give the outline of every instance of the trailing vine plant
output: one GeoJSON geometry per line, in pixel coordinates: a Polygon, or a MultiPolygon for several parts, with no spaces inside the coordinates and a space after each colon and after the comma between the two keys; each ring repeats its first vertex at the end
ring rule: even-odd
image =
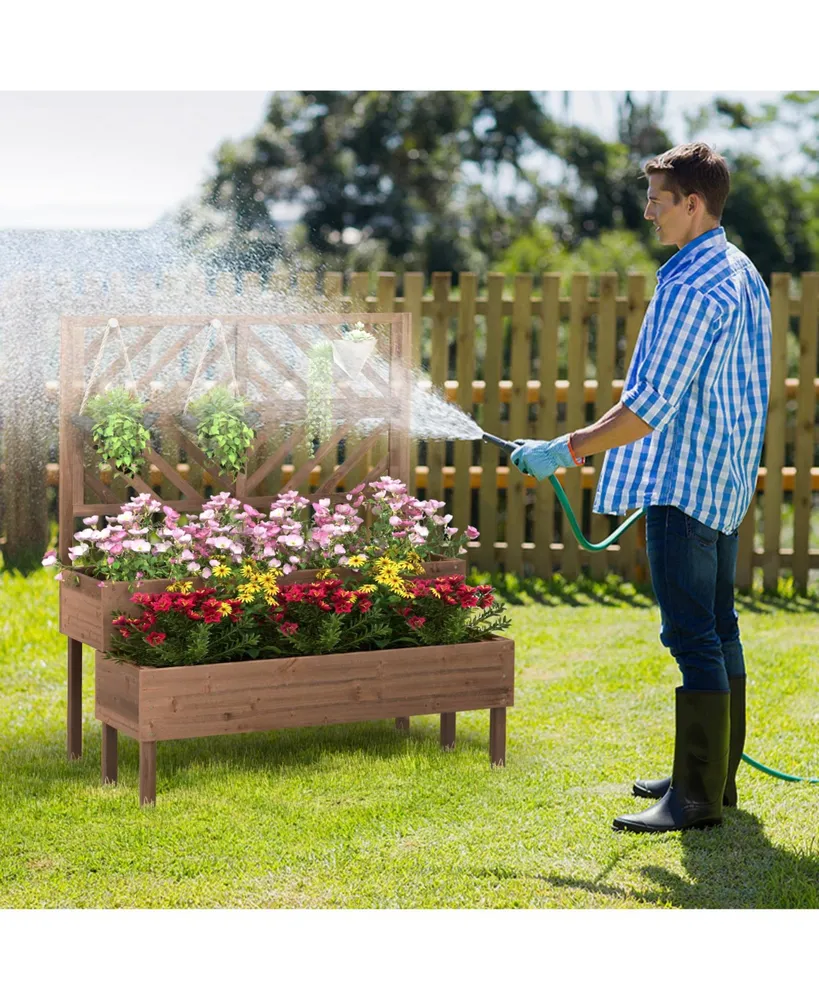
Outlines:
{"type": "Polygon", "coordinates": [[[149,431],[142,425],[144,405],[131,390],[124,388],[112,388],[101,394],[97,394],[88,400],[87,411],[92,423],[92,442],[101,459],[100,467],[108,465],[117,473],[135,476],[139,474],[145,462],[144,452],[150,441],[149,431]]]}
{"type": "Polygon", "coordinates": [[[246,452],[254,438],[254,429],[244,420],[246,401],[221,386],[215,386],[190,404],[189,409],[197,424],[196,431],[198,443],[206,457],[217,464],[220,472],[234,476],[240,472],[246,463],[246,452]]]}

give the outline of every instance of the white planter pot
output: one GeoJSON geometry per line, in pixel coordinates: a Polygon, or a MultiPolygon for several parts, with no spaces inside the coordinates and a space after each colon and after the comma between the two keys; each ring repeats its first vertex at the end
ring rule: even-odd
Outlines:
{"type": "Polygon", "coordinates": [[[352,379],[357,379],[376,347],[376,341],[374,337],[372,340],[357,341],[334,340],[332,344],[333,358],[335,363],[352,379]]]}

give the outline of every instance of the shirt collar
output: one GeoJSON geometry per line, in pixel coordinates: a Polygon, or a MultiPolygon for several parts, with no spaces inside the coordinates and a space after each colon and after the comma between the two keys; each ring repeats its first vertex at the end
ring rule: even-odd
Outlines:
{"type": "Polygon", "coordinates": [[[720,226],[706,232],[688,243],[658,269],[657,274],[658,282],[665,281],[681,267],[690,262],[692,258],[697,256],[702,249],[717,246],[727,246],[727,240],[724,228],[720,226]]]}

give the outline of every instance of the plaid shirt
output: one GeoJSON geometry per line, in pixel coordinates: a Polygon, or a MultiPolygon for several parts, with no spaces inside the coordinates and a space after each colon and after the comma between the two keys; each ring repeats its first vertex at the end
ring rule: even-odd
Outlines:
{"type": "Polygon", "coordinates": [[[723,227],[709,231],[686,245],[658,270],[658,287],[645,315],[620,401],[655,429],[639,441],[607,451],[602,467],[593,509],[597,513],[623,514],[632,508],[672,504],[707,525],[727,534],[738,528],[753,499],[764,438],[770,381],[771,337],[770,299],[764,282],[748,258],[726,239],[723,227]]]}

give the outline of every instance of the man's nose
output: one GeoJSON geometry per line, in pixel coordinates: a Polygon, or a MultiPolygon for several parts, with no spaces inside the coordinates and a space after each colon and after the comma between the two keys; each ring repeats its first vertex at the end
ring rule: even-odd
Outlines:
{"type": "Polygon", "coordinates": [[[651,206],[647,205],[644,211],[644,219],[648,220],[650,221],[652,217],[651,212],[651,206]]]}

